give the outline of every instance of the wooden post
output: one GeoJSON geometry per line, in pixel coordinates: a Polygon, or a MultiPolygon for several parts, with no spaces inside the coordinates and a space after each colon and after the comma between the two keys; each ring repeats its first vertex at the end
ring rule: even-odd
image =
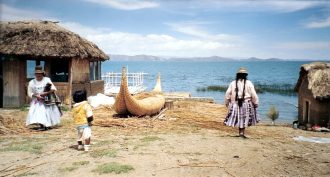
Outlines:
{"type": "Polygon", "coordinates": [[[174,101],[172,100],[166,100],[165,103],[165,109],[166,107],[169,111],[170,110],[174,108],[174,103],[173,105],[174,101]]]}

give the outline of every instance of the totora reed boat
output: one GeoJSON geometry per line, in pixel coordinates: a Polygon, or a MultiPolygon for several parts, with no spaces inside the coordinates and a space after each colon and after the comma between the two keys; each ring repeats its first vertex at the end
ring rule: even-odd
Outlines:
{"type": "Polygon", "coordinates": [[[114,106],[115,111],[119,114],[126,114],[130,113],[130,114],[138,116],[151,115],[158,113],[163,107],[165,103],[165,98],[163,94],[162,96],[161,90],[161,86],[160,75],[158,75],[157,81],[156,85],[154,89],[151,93],[146,93],[145,95],[147,96],[136,95],[138,96],[132,96],[129,92],[127,82],[126,69],[127,68],[123,67],[122,74],[122,78],[119,93],[117,94],[114,106]]]}

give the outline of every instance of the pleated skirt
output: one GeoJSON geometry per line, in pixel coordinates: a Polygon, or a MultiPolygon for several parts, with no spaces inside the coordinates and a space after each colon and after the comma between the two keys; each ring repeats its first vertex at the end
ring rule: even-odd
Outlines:
{"type": "Polygon", "coordinates": [[[31,102],[29,111],[26,122],[26,125],[37,124],[41,124],[47,127],[50,127],[56,125],[60,123],[60,119],[61,115],[59,111],[57,106],[55,104],[46,106],[42,101],[38,101],[35,99],[34,98],[31,102]]]}
{"type": "Polygon", "coordinates": [[[227,115],[224,122],[225,125],[234,127],[243,128],[255,125],[260,121],[257,111],[253,104],[250,100],[245,100],[240,108],[236,101],[234,102],[229,104],[228,114],[227,115]]]}

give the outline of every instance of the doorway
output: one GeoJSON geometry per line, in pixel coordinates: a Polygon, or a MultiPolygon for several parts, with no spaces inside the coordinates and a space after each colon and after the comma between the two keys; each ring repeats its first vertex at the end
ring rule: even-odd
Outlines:
{"type": "Polygon", "coordinates": [[[305,100],[304,105],[304,109],[303,113],[304,111],[303,119],[305,123],[309,123],[310,121],[310,102],[307,100],[305,100]]]}

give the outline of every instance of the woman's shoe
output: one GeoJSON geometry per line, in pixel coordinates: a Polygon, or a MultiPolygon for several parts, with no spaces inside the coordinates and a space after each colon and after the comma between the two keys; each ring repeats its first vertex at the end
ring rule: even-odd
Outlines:
{"type": "Polygon", "coordinates": [[[247,138],[244,134],[240,134],[239,137],[244,139],[248,139],[247,138]]]}

